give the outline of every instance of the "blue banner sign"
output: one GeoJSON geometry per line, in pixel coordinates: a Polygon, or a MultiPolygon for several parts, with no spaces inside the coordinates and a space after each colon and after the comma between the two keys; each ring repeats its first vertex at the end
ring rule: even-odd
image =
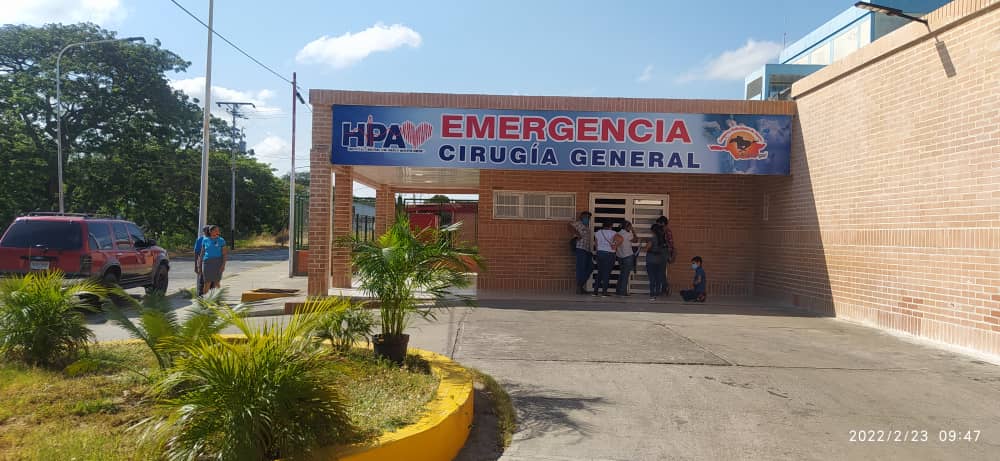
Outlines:
{"type": "Polygon", "coordinates": [[[784,115],[746,115],[546,111],[334,105],[332,109],[333,127],[332,164],[524,170],[732,174],[789,175],[791,117],[784,115]]]}

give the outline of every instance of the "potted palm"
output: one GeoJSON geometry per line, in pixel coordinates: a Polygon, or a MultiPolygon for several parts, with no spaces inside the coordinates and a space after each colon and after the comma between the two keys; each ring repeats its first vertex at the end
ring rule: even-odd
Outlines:
{"type": "MultiPolygon", "coordinates": [[[[482,267],[482,262],[475,248],[461,247],[453,244],[453,236],[460,228],[460,222],[440,229],[430,227],[413,230],[406,215],[401,213],[384,234],[371,241],[363,241],[355,237],[346,239],[343,244],[351,246],[352,263],[364,294],[378,300],[382,332],[372,337],[375,354],[401,364],[405,357],[409,338],[404,332],[413,316],[435,319],[435,306],[453,294],[450,289],[468,287],[471,282],[469,275],[473,266],[482,267]],[[424,294],[428,299],[418,299],[418,294],[424,294]]],[[[467,304],[471,304],[471,297],[457,297],[467,304]]]]}

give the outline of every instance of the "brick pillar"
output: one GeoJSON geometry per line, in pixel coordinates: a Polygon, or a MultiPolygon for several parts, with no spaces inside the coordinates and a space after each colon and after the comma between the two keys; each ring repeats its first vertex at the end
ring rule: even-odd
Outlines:
{"type": "Polygon", "coordinates": [[[308,234],[309,238],[308,275],[308,296],[328,296],[330,284],[330,254],[332,207],[332,166],[329,160],[329,152],[324,149],[313,149],[311,152],[310,181],[309,222],[308,234]]]}
{"type": "MultiPolygon", "coordinates": [[[[340,238],[352,235],[353,228],[352,223],[353,189],[353,169],[349,166],[334,166],[333,235],[334,243],[340,238]]],[[[350,260],[350,250],[335,243],[331,252],[331,262],[332,286],[338,288],[350,288],[352,276],[350,260]]]]}
{"type": "Polygon", "coordinates": [[[376,237],[384,233],[394,221],[395,217],[395,195],[391,186],[381,185],[376,188],[376,204],[375,231],[376,237]]]}

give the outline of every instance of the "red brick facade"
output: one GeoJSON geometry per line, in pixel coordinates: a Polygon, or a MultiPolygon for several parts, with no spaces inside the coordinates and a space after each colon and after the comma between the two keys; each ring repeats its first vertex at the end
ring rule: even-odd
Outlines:
{"type": "MultiPolygon", "coordinates": [[[[329,223],[350,222],[351,187],[337,187],[337,198],[330,193],[332,175],[338,185],[361,179],[350,167],[329,164],[332,104],[625,112],[793,114],[791,177],[618,173],[537,172],[480,170],[479,180],[478,245],[490,268],[478,280],[480,290],[565,291],[572,288],[572,268],[566,221],[493,219],[493,192],[499,190],[572,192],[579,210],[588,209],[590,192],[669,195],[671,224],[679,254],[669,273],[674,285],[690,283],[687,262],[696,253],[704,258],[712,295],[761,295],[779,298],[819,312],[1000,355],[1000,47],[1000,0],[957,0],[929,15],[931,33],[921,24],[908,25],[795,84],[795,102],[725,101],[493,96],[481,95],[379,93],[313,90],[312,201],[310,207],[310,294],[326,294],[329,287],[350,284],[348,254],[327,244],[350,229],[329,223]]],[[[376,227],[382,230],[391,218],[393,193],[405,190],[369,183],[377,192],[376,227]]]]}
{"type": "Polygon", "coordinates": [[[489,271],[479,277],[479,288],[487,290],[516,290],[569,291],[573,289],[573,261],[567,242],[571,234],[565,221],[545,221],[493,219],[493,190],[575,192],[578,211],[588,210],[590,192],[665,195],[670,197],[670,224],[677,249],[677,263],[670,266],[669,276],[675,286],[688,286],[693,273],[687,263],[695,255],[703,256],[709,277],[708,292],[721,295],[752,295],[756,249],[752,239],[754,220],[754,180],[745,176],[620,173],[529,172],[482,170],[480,176],[479,246],[489,265],[489,271]]]}

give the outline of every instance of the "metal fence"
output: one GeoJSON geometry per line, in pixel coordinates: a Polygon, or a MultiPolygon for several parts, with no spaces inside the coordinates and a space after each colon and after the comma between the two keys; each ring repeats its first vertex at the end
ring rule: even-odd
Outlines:
{"type": "Polygon", "coordinates": [[[375,216],[370,216],[357,214],[353,214],[352,220],[354,232],[354,236],[359,239],[365,241],[370,241],[375,239],[375,216]]]}
{"type": "Polygon", "coordinates": [[[295,198],[296,203],[295,214],[295,234],[293,237],[294,248],[297,250],[304,250],[308,249],[309,198],[309,196],[297,195],[295,198]]]}
{"type": "MultiPolygon", "coordinates": [[[[294,246],[296,250],[308,250],[309,246],[308,237],[309,213],[309,196],[297,196],[296,201],[294,246]]],[[[352,227],[355,236],[364,241],[369,241],[375,239],[375,217],[371,216],[354,213],[352,216],[352,227]]]]}

